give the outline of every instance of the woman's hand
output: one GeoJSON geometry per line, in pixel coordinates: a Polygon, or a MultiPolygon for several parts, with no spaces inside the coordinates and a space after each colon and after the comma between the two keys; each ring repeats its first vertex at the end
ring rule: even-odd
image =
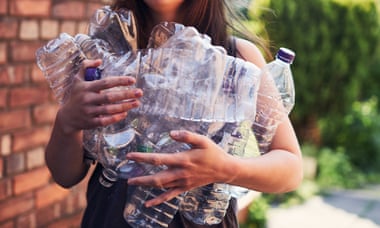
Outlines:
{"type": "Polygon", "coordinates": [[[133,160],[139,162],[144,162],[159,166],[164,165],[169,168],[152,175],[137,177],[129,179],[127,184],[136,185],[150,186],[158,188],[164,188],[168,190],[156,198],[146,202],[144,206],[154,206],[171,199],[178,195],[191,189],[211,183],[218,182],[227,182],[230,177],[226,172],[226,161],[231,157],[210,139],[205,136],[182,130],[180,131],[172,131],[170,134],[173,139],[177,141],[186,143],[191,145],[192,149],[187,151],[176,153],[131,153],[127,154],[127,159],[133,160]]]}
{"type": "Polygon", "coordinates": [[[85,60],[80,71],[73,81],[70,96],[65,104],[61,108],[58,113],[58,118],[62,123],[63,129],[66,134],[84,129],[88,129],[100,126],[105,126],[119,121],[125,118],[129,110],[139,106],[138,98],[140,98],[143,94],[141,89],[133,88],[127,88],[124,86],[132,86],[135,82],[135,78],[126,76],[118,77],[106,77],[106,78],[94,81],[84,81],[84,70],[89,67],[96,67],[101,64],[101,60],[85,60]],[[124,87],[126,89],[120,89],[110,90],[110,88],[119,87],[124,87]]]}

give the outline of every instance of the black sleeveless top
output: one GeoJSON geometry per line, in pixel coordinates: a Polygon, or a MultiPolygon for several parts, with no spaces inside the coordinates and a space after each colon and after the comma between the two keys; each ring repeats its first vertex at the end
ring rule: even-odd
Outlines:
{"type": "MultiPolygon", "coordinates": [[[[81,228],[132,228],[125,220],[123,216],[124,207],[127,199],[128,191],[126,180],[121,180],[114,183],[111,187],[107,188],[100,184],[99,179],[103,167],[98,163],[89,181],[86,196],[87,204],[82,221],[81,228]]],[[[230,201],[226,214],[222,222],[219,224],[209,226],[207,225],[198,225],[185,219],[178,211],[170,225],[169,223],[169,228],[238,228],[237,209],[237,200],[233,197],[230,201]]],[[[230,47],[227,51],[229,55],[236,57],[236,49],[235,38],[232,38],[230,47]]]]}

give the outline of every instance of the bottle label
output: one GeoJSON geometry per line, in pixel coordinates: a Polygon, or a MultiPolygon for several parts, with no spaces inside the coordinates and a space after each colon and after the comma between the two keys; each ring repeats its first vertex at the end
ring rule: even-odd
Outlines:
{"type": "Polygon", "coordinates": [[[138,145],[137,146],[137,151],[140,152],[147,152],[149,153],[155,151],[152,149],[154,148],[146,145],[140,145],[142,144],[138,145]]]}

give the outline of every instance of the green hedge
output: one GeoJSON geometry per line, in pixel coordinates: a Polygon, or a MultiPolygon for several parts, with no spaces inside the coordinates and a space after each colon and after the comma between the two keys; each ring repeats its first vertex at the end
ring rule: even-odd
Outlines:
{"type": "Polygon", "coordinates": [[[278,0],[253,0],[248,14],[256,30],[260,32],[262,36],[267,36],[272,42],[274,53],[281,45],[293,49],[297,54],[296,59],[292,67],[296,89],[296,104],[291,116],[301,143],[311,142],[322,148],[331,148],[333,152],[343,150],[349,162],[361,171],[370,172],[374,170],[380,172],[380,141],[379,122],[380,118],[378,101],[380,94],[378,78],[380,74],[380,0],[315,0],[311,1],[299,0],[288,1],[278,0]]]}
{"type": "Polygon", "coordinates": [[[288,1],[278,0],[253,0],[250,11],[250,17],[257,19],[264,23],[269,37],[273,44],[273,52],[282,46],[293,49],[297,55],[293,68],[296,87],[296,105],[291,117],[296,126],[304,126],[309,119],[318,119],[333,116],[341,116],[350,111],[352,103],[357,100],[369,97],[368,91],[377,91],[368,87],[376,86],[377,75],[370,74],[370,68],[380,65],[379,59],[374,57],[379,46],[380,25],[378,0],[315,0],[311,1],[299,0],[288,1]]]}

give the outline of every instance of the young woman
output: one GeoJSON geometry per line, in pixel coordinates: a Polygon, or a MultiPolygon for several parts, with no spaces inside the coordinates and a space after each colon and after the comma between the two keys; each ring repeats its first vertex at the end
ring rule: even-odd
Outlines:
{"type": "MultiPolygon", "coordinates": [[[[285,119],[278,127],[269,152],[259,157],[244,159],[232,156],[224,152],[210,138],[187,131],[175,131],[171,132],[172,139],[193,145],[191,150],[173,154],[143,153],[128,153],[128,158],[136,161],[168,166],[168,169],[153,175],[132,178],[127,181],[119,181],[110,188],[104,188],[97,182],[102,168],[98,164],[89,183],[87,195],[88,205],[82,223],[82,227],[129,227],[122,216],[127,194],[127,185],[143,185],[168,188],[167,192],[149,201],[145,205],[149,207],[170,199],[188,190],[211,183],[220,182],[241,186],[261,192],[274,193],[281,193],[294,190],[300,183],[302,179],[302,157],[297,139],[289,119],[285,119]]],[[[140,106],[139,99],[144,94],[139,88],[121,91],[99,92],[112,87],[133,85],[134,78],[126,77],[108,77],[101,80],[89,82],[77,79],[74,83],[70,99],[59,109],[49,143],[46,149],[46,162],[56,182],[62,186],[68,188],[78,183],[86,176],[90,165],[84,162],[84,152],[82,146],[82,130],[115,123],[125,118],[129,110],[140,106]]],[[[195,27],[202,33],[209,35],[212,40],[213,44],[225,47],[229,54],[253,63],[262,68],[265,64],[265,60],[257,44],[243,39],[232,38],[228,32],[230,28],[226,18],[227,6],[229,1],[233,4],[233,0],[116,0],[113,5],[114,9],[128,9],[134,11],[138,29],[138,44],[140,49],[146,47],[150,33],[155,24],[165,21],[172,21],[195,27]]],[[[235,205],[236,201],[232,200],[222,223],[211,227],[237,227],[235,205]]],[[[194,224],[177,214],[169,227],[203,227],[194,224]]],[[[80,74],[83,75],[84,69],[88,67],[95,67],[100,65],[100,61],[84,61],[80,74]]],[[[262,51],[266,48],[260,46],[262,51]]]]}

